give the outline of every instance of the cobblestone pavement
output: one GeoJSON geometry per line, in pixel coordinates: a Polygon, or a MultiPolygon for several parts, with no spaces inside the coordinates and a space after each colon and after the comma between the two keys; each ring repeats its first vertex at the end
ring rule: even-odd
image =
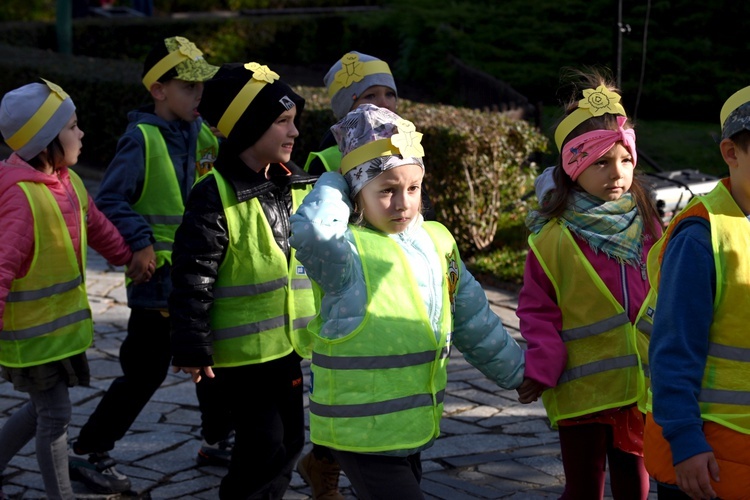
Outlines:
{"type": "MultiPolygon", "coordinates": [[[[515,392],[500,389],[464,360],[454,348],[451,358],[441,438],[422,454],[424,475],[421,487],[428,499],[462,500],[471,498],[494,499],[536,499],[557,498],[562,493],[564,478],[557,433],[551,430],[541,403],[523,405],[517,402],[515,392]]],[[[195,459],[200,443],[200,417],[193,385],[186,375],[170,373],[167,378],[126,435],[110,454],[119,462],[118,469],[132,479],[132,491],[124,495],[103,496],[91,493],[81,483],[73,482],[77,498],[120,498],[131,497],[159,499],[187,498],[218,499],[218,484],[226,470],[218,467],[197,467],[195,459]]],[[[92,387],[74,387],[69,391],[74,409],[68,439],[74,439],[113,378],[121,374],[118,358],[119,346],[125,336],[128,316],[122,270],[110,268],[101,256],[91,251],[87,268],[87,285],[95,323],[95,342],[88,352],[92,375],[92,387]]],[[[6,470],[4,491],[13,498],[42,498],[44,494],[32,441],[15,457],[6,470]]],[[[516,296],[512,293],[487,287],[486,292],[493,307],[514,337],[522,343],[515,314],[516,296]]],[[[0,426],[26,399],[24,394],[14,391],[11,385],[3,381],[0,385],[0,426]]],[[[310,499],[310,490],[295,472],[285,500],[310,499]]],[[[347,499],[357,498],[343,475],[340,484],[347,499]]],[[[309,365],[305,363],[305,376],[309,377],[309,365]]]]}

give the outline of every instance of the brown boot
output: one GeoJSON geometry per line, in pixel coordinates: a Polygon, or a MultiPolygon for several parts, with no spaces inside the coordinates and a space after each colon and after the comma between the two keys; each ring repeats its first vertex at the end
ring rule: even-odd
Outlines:
{"type": "Polygon", "coordinates": [[[311,487],[313,500],[344,500],[344,496],[339,491],[338,486],[339,474],[341,469],[338,463],[323,458],[319,459],[315,457],[311,450],[297,462],[297,471],[305,482],[311,487]]]}

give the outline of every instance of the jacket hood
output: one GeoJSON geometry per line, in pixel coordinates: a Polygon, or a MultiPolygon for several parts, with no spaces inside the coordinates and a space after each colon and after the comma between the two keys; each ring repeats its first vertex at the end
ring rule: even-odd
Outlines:
{"type": "MultiPolygon", "coordinates": [[[[56,175],[46,174],[37,170],[17,155],[14,152],[8,159],[0,163],[0,192],[3,192],[12,186],[20,182],[30,182],[43,183],[52,186],[60,183],[60,178],[56,175]]],[[[69,176],[67,167],[63,167],[60,171],[60,176],[65,177],[69,176]]]]}

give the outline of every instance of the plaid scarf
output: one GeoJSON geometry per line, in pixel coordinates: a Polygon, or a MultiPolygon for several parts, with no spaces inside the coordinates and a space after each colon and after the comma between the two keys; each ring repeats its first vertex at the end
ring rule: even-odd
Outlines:
{"type": "MultiPolygon", "coordinates": [[[[595,252],[603,252],[608,256],[630,265],[639,266],[641,262],[643,221],[637,210],[637,206],[630,193],[626,193],[617,200],[606,202],[583,191],[574,191],[571,195],[567,208],[559,217],[560,221],[571,231],[586,241],[595,252]]],[[[549,219],[534,211],[529,214],[526,224],[533,233],[538,233],[549,219]]]]}

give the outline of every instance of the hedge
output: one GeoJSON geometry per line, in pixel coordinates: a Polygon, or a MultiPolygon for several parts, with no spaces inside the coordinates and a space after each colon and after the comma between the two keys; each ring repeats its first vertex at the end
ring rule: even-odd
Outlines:
{"type": "MultiPolygon", "coordinates": [[[[423,143],[426,153],[426,187],[437,210],[439,219],[451,229],[458,239],[461,249],[467,256],[484,249],[491,244],[497,229],[497,223],[509,201],[518,200],[528,188],[535,173],[535,164],[527,161],[533,153],[546,150],[546,139],[528,123],[508,113],[480,111],[443,105],[429,105],[401,99],[399,113],[413,121],[424,135],[423,143]]],[[[140,64],[132,61],[111,60],[88,57],[64,57],[51,52],[34,49],[21,49],[0,45],[0,69],[5,76],[0,83],[0,95],[42,76],[62,86],[75,101],[80,125],[85,134],[81,161],[104,169],[115,152],[117,140],[125,129],[128,111],[148,102],[148,96],[140,81],[140,64]]],[[[305,110],[301,117],[300,136],[296,142],[293,160],[302,165],[309,151],[317,150],[319,142],[334,120],[329,101],[322,87],[298,87],[294,89],[306,99],[305,110]]],[[[513,216],[524,217],[525,209],[522,203],[513,216]]]]}

